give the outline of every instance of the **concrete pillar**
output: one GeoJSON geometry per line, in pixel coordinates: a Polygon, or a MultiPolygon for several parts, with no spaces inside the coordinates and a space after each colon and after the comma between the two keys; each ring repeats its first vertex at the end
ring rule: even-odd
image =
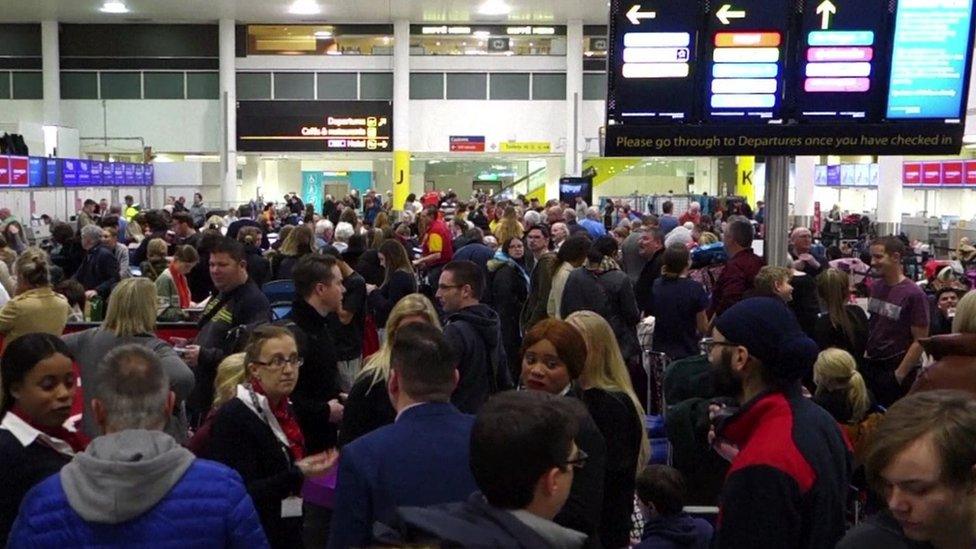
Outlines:
{"type": "Polygon", "coordinates": [[[235,45],[236,35],[235,20],[222,18],[219,22],[219,78],[221,113],[221,199],[224,207],[236,206],[240,199],[238,195],[236,138],[236,49],[235,45]]]}
{"type": "Polygon", "coordinates": [[[775,157],[767,157],[766,166],[765,207],[766,205],[764,255],[767,265],[786,266],[788,261],[789,197],[789,179],[790,157],[779,156],[775,157]]]}
{"type": "Polygon", "coordinates": [[[879,185],[877,195],[877,228],[879,236],[898,235],[902,218],[902,198],[903,156],[889,156],[887,157],[879,157],[879,185]]]}
{"type": "Polygon", "coordinates": [[[422,179],[419,188],[421,192],[411,190],[410,147],[410,119],[409,108],[410,100],[409,91],[410,69],[410,26],[408,20],[401,19],[394,22],[393,119],[393,172],[392,176],[393,190],[393,210],[401,211],[409,192],[415,192],[419,196],[422,191],[422,179]]]}
{"type": "Polygon", "coordinates": [[[815,167],[820,159],[815,156],[801,156],[796,158],[795,193],[794,207],[795,213],[795,222],[797,226],[811,227],[815,208],[814,189],[815,167]]]}
{"type": "Polygon", "coordinates": [[[43,120],[44,125],[57,126],[61,124],[60,102],[61,98],[60,83],[59,25],[57,21],[44,21],[41,23],[42,53],[43,120]]]}
{"type": "Polygon", "coordinates": [[[583,53],[584,49],[583,38],[583,25],[581,20],[570,20],[567,24],[566,83],[566,104],[567,108],[566,121],[566,134],[567,138],[565,151],[564,164],[565,174],[579,176],[582,169],[582,153],[578,152],[583,149],[585,143],[583,138],[582,123],[583,53]]]}

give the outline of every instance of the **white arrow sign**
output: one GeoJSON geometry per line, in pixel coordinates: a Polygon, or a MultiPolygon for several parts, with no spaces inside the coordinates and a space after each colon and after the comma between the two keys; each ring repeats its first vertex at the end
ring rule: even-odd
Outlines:
{"type": "Polygon", "coordinates": [[[716,14],[716,17],[721,21],[723,25],[730,25],[730,19],[742,19],[746,17],[746,12],[741,10],[733,12],[731,4],[723,4],[716,14]]]}
{"type": "Polygon", "coordinates": [[[627,13],[627,17],[633,25],[639,25],[641,19],[652,19],[656,18],[656,12],[640,12],[641,5],[638,4],[633,6],[627,13]]]}
{"type": "Polygon", "coordinates": [[[830,23],[830,16],[837,13],[837,7],[829,0],[825,0],[817,6],[816,15],[822,15],[822,24],[821,26],[822,30],[828,30],[830,23]]]}

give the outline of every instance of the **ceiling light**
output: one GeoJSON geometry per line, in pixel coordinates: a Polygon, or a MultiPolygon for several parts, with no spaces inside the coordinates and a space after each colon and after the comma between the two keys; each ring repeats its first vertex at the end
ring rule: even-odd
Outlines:
{"type": "Polygon", "coordinates": [[[474,37],[482,38],[486,38],[490,37],[490,32],[485,30],[480,30],[472,33],[474,37]]]}
{"type": "Polygon", "coordinates": [[[319,5],[313,0],[295,0],[288,8],[289,13],[296,15],[314,15],[320,13],[321,9],[319,5]]]}
{"type": "Polygon", "coordinates": [[[126,5],[122,2],[118,0],[107,0],[102,6],[99,11],[105,13],[120,14],[130,12],[126,5]]]}
{"type": "Polygon", "coordinates": [[[321,39],[325,39],[332,38],[333,34],[332,32],[322,30],[324,31],[316,31],[314,34],[315,37],[321,39]]]}
{"type": "Polygon", "coordinates": [[[512,9],[504,0],[486,0],[479,8],[479,13],[483,15],[490,15],[494,16],[503,15],[508,15],[512,9]]]}

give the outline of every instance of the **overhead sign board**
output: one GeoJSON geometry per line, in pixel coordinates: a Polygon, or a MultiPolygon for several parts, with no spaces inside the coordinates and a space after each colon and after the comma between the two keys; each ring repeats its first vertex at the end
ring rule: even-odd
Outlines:
{"type": "Polygon", "coordinates": [[[521,153],[540,154],[551,153],[551,142],[520,142],[510,141],[499,143],[499,152],[506,153],[521,153]]]}
{"type": "Polygon", "coordinates": [[[610,156],[817,155],[930,155],[957,154],[961,149],[970,76],[976,0],[696,0],[611,0],[605,155],[610,156]]]}
{"type": "Polygon", "coordinates": [[[612,66],[609,77],[612,96],[608,97],[608,119],[620,123],[658,124],[685,121],[691,117],[695,106],[696,67],[699,54],[697,49],[700,15],[697,3],[684,0],[659,0],[654,2],[632,3],[627,11],[619,10],[616,14],[613,23],[618,30],[612,38],[610,55],[620,61],[612,66]]]}
{"type": "Polygon", "coordinates": [[[237,106],[237,150],[251,152],[392,152],[392,101],[238,101],[237,106]]]}
{"type": "Polygon", "coordinates": [[[449,148],[451,152],[485,152],[485,136],[449,136],[449,148]]]}

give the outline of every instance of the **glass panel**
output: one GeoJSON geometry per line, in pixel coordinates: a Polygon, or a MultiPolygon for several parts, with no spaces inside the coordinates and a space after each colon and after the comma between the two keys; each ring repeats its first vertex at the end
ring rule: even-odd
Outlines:
{"type": "Polygon", "coordinates": [[[62,99],[98,99],[98,86],[97,73],[93,72],[63,72],[60,74],[61,86],[61,93],[62,99]]]}
{"type": "Polygon", "coordinates": [[[317,75],[318,81],[318,99],[323,100],[357,100],[357,73],[320,73],[317,75]]]}
{"type": "Polygon", "coordinates": [[[144,95],[145,99],[184,99],[184,73],[180,72],[147,72],[143,74],[144,80],[144,95]]]}
{"type": "Polygon", "coordinates": [[[447,100],[482,100],[486,99],[486,95],[487,73],[449,73],[447,76],[447,100]]]}
{"type": "Polygon", "coordinates": [[[236,78],[236,94],[238,99],[246,100],[261,99],[271,99],[271,73],[237,73],[236,78]]]}
{"type": "Polygon", "coordinates": [[[274,73],[274,99],[314,99],[314,73],[274,73]]]}
{"type": "Polygon", "coordinates": [[[393,96],[393,73],[360,73],[360,99],[365,100],[392,100],[393,96]]]}
{"type": "Polygon", "coordinates": [[[216,72],[201,72],[199,73],[191,72],[186,74],[187,82],[187,99],[219,99],[220,95],[219,90],[219,74],[216,72]]]}
{"type": "Polygon", "coordinates": [[[566,37],[555,35],[534,35],[508,34],[506,29],[525,29],[530,27],[473,28],[469,27],[449,27],[446,35],[416,35],[411,37],[411,55],[464,55],[531,56],[565,55],[566,51],[566,37]],[[458,34],[462,29],[467,34],[458,34]]]}
{"type": "Polygon", "coordinates": [[[584,73],[583,78],[583,100],[606,100],[607,78],[605,73],[584,73]]]}
{"type": "Polygon", "coordinates": [[[588,36],[584,38],[584,58],[606,58],[608,50],[608,38],[605,36],[588,36]]]}
{"type": "Polygon", "coordinates": [[[392,55],[392,31],[385,31],[389,26],[379,25],[247,25],[247,50],[249,55],[392,55]]]}
{"type": "Polygon", "coordinates": [[[142,94],[141,85],[141,74],[137,72],[103,72],[100,74],[101,82],[101,99],[140,99],[142,94]]]}
{"type": "Polygon", "coordinates": [[[410,99],[421,100],[440,100],[444,98],[444,73],[410,73],[410,99]]]}
{"type": "Polygon", "coordinates": [[[529,73],[503,74],[505,73],[492,73],[490,76],[490,99],[495,100],[529,100],[530,93],[529,79],[529,73]]]}
{"type": "MultiPolygon", "coordinates": [[[[12,95],[13,99],[43,99],[43,81],[41,72],[15,72],[13,74],[13,82],[12,95]]],[[[5,77],[5,72],[0,77],[1,78],[5,77]]]]}
{"type": "Polygon", "coordinates": [[[0,72],[0,99],[10,99],[11,95],[10,82],[10,72],[0,72]]]}
{"type": "Polygon", "coordinates": [[[533,73],[533,100],[566,100],[566,74],[555,74],[533,73]]]}

